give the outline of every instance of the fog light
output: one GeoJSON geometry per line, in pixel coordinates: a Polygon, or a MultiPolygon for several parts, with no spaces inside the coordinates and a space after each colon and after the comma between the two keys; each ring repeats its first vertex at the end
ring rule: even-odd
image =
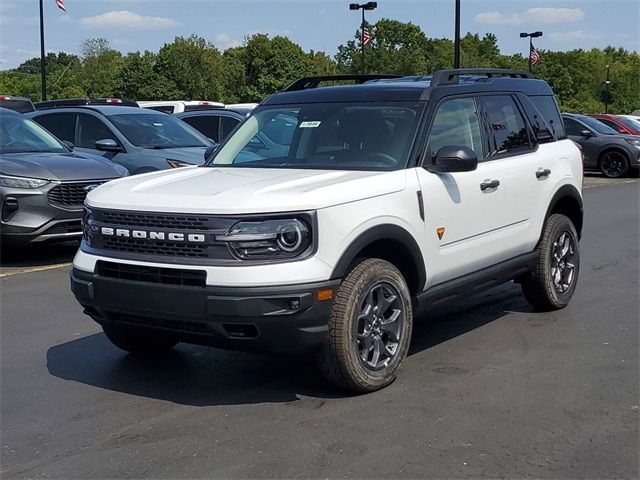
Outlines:
{"type": "Polygon", "coordinates": [[[17,212],[19,208],[18,201],[15,197],[5,197],[3,204],[2,211],[2,221],[9,221],[17,212]]]}

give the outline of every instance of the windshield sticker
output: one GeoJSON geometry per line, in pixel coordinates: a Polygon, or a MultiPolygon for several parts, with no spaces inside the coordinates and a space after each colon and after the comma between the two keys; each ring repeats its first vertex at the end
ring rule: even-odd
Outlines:
{"type": "Polygon", "coordinates": [[[299,126],[299,128],[314,128],[318,127],[321,123],[321,121],[303,121],[299,126]]]}

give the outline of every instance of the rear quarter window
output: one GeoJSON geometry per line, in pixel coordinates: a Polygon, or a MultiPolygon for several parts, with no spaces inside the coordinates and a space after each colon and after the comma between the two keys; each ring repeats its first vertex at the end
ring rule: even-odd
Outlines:
{"type": "Polygon", "coordinates": [[[530,96],[528,97],[544,118],[547,124],[551,129],[557,140],[567,139],[567,136],[557,103],[554,96],[550,95],[545,95],[543,96],[530,96]]]}
{"type": "Polygon", "coordinates": [[[60,140],[76,143],[75,134],[75,122],[76,114],[71,112],[67,113],[54,113],[39,115],[32,119],[37,122],[60,140]]]}

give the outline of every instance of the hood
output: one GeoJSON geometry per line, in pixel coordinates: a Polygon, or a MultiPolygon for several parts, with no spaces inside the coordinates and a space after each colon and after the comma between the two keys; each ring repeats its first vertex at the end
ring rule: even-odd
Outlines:
{"type": "Polygon", "coordinates": [[[179,148],[155,149],[142,149],[145,156],[155,157],[189,163],[195,165],[199,165],[204,163],[204,154],[207,148],[208,147],[183,147],[179,148]]]}
{"type": "Polygon", "coordinates": [[[0,173],[7,175],[51,180],[66,181],[87,180],[108,179],[121,177],[122,173],[115,164],[101,157],[87,154],[79,154],[71,152],[65,153],[6,153],[0,155],[0,173]]]}
{"type": "Polygon", "coordinates": [[[292,169],[187,167],[181,169],[156,172],[127,178],[108,183],[92,191],[87,198],[87,203],[93,207],[149,211],[224,214],[237,214],[311,210],[387,194],[403,190],[406,183],[406,170],[390,172],[309,170],[292,169]]]}

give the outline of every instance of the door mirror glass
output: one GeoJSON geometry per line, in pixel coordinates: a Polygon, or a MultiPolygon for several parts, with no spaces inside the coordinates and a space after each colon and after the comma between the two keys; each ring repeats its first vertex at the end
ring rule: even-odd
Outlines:
{"type": "Polygon", "coordinates": [[[439,149],[436,154],[434,163],[426,166],[427,170],[432,173],[439,172],[467,172],[476,170],[478,163],[478,159],[476,153],[468,147],[464,146],[444,146],[439,149]]]}
{"type": "Polygon", "coordinates": [[[95,141],[95,148],[100,151],[111,152],[122,152],[123,148],[114,140],[110,139],[104,139],[95,141]]]}

